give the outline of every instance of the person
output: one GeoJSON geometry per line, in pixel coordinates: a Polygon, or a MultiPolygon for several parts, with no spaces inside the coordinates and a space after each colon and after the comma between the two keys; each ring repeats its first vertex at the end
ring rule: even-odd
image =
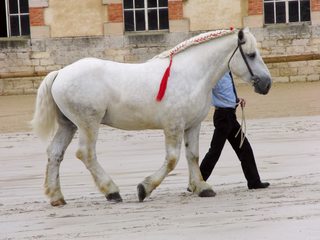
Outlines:
{"type": "Polygon", "coordinates": [[[251,189],[267,188],[270,184],[267,182],[261,182],[251,145],[246,137],[245,137],[241,146],[241,134],[243,134],[242,129],[240,134],[237,133],[240,127],[236,117],[236,109],[238,105],[245,108],[246,101],[240,97],[238,99],[231,72],[227,72],[217,83],[215,87],[212,90],[212,104],[215,108],[213,119],[213,121],[215,128],[209,149],[201,163],[200,170],[205,182],[209,177],[218,161],[226,141],[228,140],[240,161],[243,172],[246,179],[248,188],[251,189]]]}

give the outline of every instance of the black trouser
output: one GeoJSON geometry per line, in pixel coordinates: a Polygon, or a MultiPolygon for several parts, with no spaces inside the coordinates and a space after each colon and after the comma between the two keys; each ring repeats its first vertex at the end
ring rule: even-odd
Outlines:
{"type": "Polygon", "coordinates": [[[254,155],[251,147],[249,142],[246,137],[241,148],[240,149],[241,134],[239,133],[236,138],[235,136],[239,129],[240,125],[236,118],[235,109],[228,108],[216,109],[213,118],[215,128],[212,139],[210,147],[202,162],[200,166],[201,173],[205,181],[209,178],[220,156],[227,139],[236,153],[241,163],[242,169],[248,184],[248,186],[253,185],[261,181],[260,179],[255,161],[254,155]]]}

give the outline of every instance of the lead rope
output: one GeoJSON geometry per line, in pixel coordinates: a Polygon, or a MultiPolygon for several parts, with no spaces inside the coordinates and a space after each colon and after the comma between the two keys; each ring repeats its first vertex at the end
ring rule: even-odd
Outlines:
{"type": "Polygon", "coordinates": [[[243,108],[240,104],[241,108],[241,124],[239,129],[235,136],[235,139],[239,134],[240,132],[241,136],[239,149],[240,148],[241,148],[244,142],[246,133],[246,122],[245,118],[244,107],[243,108]]]}
{"type": "MultiPolygon", "coordinates": [[[[240,132],[241,136],[239,148],[241,148],[244,142],[246,133],[246,122],[245,118],[244,107],[243,108],[240,104],[241,108],[241,124],[239,129],[235,136],[235,139],[239,134],[240,132]]],[[[231,73],[230,64],[230,62],[234,55],[238,49],[239,47],[240,49],[241,54],[243,54],[243,51],[241,45],[242,44],[238,39],[238,44],[234,51],[229,59],[228,63],[228,67],[231,73]]],[[[248,68],[251,75],[252,71],[251,68],[248,68]]],[[[249,66],[245,58],[245,62],[247,65],[247,67],[249,66]]],[[[243,57],[245,56],[243,55],[242,55],[243,57]]],[[[239,103],[236,104],[239,105],[239,103]]]]}
{"type": "MultiPolygon", "coordinates": [[[[235,139],[239,134],[240,132],[241,136],[239,148],[241,148],[244,142],[246,134],[246,128],[247,130],[246,123],[245,114],[244,107],[243,107],[238,103],[236,103],[236,107],[238,105],[240,105],[241,109],[241,122],[240,127],[235,136],[235,139]]],[[[225,100],[220,98],[220,102],[221,101],[225,103],[230,103],[226,101],[225,100]]]]}

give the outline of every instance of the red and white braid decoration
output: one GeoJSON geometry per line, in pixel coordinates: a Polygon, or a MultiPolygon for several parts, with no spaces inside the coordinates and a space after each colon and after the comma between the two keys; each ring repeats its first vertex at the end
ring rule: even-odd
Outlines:
{"type": "Polygon", "coordinates": [[[235,29],[231,27],[229,30],[218,30],[212,31],[198,35],[187,40],[179,44],[173,48],[158,55],[153,58],[165,58],[170,57],[170,60],[169,65],[166,70],[161,81],[157,97],[156,98],[157,101],[161,101],[165,93],[166,88],[168,79],[170,75],[170,71],[172,63],[173,56],[179,53],[192,46],[200,44],[216,38],[231,34],[235,32],[235,29]]]}

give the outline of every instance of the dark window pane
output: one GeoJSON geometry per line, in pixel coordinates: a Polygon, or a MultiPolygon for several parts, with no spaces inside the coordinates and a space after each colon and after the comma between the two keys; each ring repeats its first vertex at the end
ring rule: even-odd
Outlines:
{"type": "Polygon", "coordinates": [[[10,18],[11,36],[20,36],[19,27],[19,20],[18,16],[11,16],[10,18]]]}
{"type": "Polygon", "coordinates": [[[124,0],[124,9],[132,9],[133,7],[133,0],[124,0]]]}
{"type": "Polygon", "coordinates": [[[301,1],[300,6],[301,21],[310,21],[310,1],[301,1]]]}
{"type": "Polygon", "coordinates": [[[285,23],[286,21],[285,3],[286,2],[276,2],[276,23],[285,23]]]}
{"type": "Polygon", "coordinates": [[[28,0],[20,0],[20,13],[28,13],[29,11],[28,0]]]}
{"type": "Polygon", "coordinates": [[[289,4],[289,22],[297,22],[299,21],[299,17],[298,2],[296,1],[290,1],[289,4]]]}
{"type": "Polygon", "coordinates": [[[134,18],[133,11],[124,11],[124,17],[125,27],[125,31],[134,31],[134,18]]]}
{"type": "Polygon", "coordinates": [[[30,35],[30,30],[29,15],[22,15],[21,18],[21,35],[30,35]]]}
{"type": "Polygon", "coordinates": [[[148,8],[155,7],[157,7],[157,0],[148,0],[148,8]]]}
{"type": "Polygon", "coordinates": [[[4,1],[0,1],[0,37],[7,37],[7,24],[6,13],[6,9],[5,2],[4,1]]]}
{"type": "Polygon", "coordinates": [[[160,9],[159,12],[159,19],[160,29],[169,29],[168,13],[168,9],[160,9]]]}
{"type": "Polygon", "coordinates": [[[135,12],[136,16],[135,14],[136,18],[136,31],[144,31],[145,29],[145,11],[143,10],[139,10],[135,12]]]}
{"type": "Polygon", "coordinates": [[[272,3],[265,3],[264,6],[264,14],[265,24],[270,24],[274,23],[274,4],[272,3]]]}
{"type": "Polygon", "coordinates": [[[18,5],[17,0],[9,0],[9,5],[10,13],[18,13],[18,5]]]}
{"type": "Polygon", "coordinates": [[[158,23],[157,14],[157,10],[148,10],[148,18],[149,30],[158,30],[158,23]]]}
{"type": "Polygon", "coordinates": [[[135,8],[144,8],[144,0],[135,0],[135,8]]]}
{"type": "Polygon", "coordinates": [[[168,0],[159,0],[159,7],[167,7],[168,5],[168,0]]]}

